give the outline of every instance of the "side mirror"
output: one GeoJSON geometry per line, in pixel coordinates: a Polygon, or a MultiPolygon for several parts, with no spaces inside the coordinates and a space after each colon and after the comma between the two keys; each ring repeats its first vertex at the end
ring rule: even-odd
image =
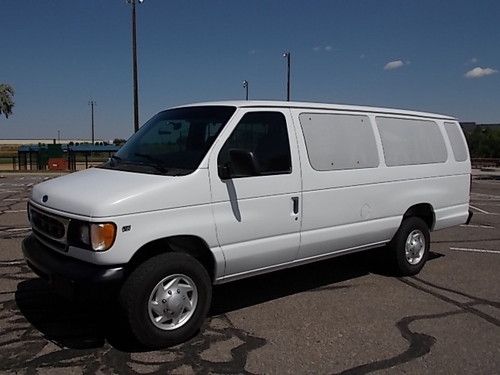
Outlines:
{"type": "Polygon", "coordinates": [[[253,153],[249,151],[240,149],[229,149],[229,154],[230,162],[223,165],[218,165],[218,172],[219,176],[222,180],[226,180],[231,178],[246,177],[260,175],[260,168],[258,161],[253,153]]]}
{"type": "Polygon", "coordinates": [[[241,149],[232,149],[228,151],[231,163],[231,175],[235,177],[242,177],[255,176],[260,175],[260,168],[257,159],[254,154],[250,151],[241,149]]]}

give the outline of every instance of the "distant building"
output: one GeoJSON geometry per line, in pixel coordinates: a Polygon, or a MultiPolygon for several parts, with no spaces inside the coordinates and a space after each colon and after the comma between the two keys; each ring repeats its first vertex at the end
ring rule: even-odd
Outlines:
{"type": "MultiPolygon", "coordinates": [[[[33,144],[37,145],[41,143],[42,144],[50,144],[54,143],[65,144],[69,144],[70,142],[77,143],[91,143],[91,139],[64,139],[58,140],[54,138],[47,138],[45,139],[0,139],[0,145],[18,145],[33,144]]],[[[103,140],[99,139],[95,139],[95,142],[103,142],[103,140]]]]}

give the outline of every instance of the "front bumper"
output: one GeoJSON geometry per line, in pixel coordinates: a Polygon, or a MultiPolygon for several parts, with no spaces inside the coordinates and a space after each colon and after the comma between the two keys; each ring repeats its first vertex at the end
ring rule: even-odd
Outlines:
{"type": "Polygon", "coordinates": [[[125,270],[123,265],[107,266],[101,266],[75,259],[58,253],[39,242],[33,234],[23,240],[22,247],[23,254],[29,267],[39,276],[55,286],[62,284],[68,284],[72,287],[77,285],[88,286],[92,284],[113,284],[121,282],[124,278],[125,270]]]}

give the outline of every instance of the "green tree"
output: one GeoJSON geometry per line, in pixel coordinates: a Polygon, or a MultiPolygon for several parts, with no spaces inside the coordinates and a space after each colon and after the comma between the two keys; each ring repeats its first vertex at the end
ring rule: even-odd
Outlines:
{"type": "Polygon", "coordinates": [[[469,146],[471,157],[476,158],[500,158],[500,129],[490,129],[486,127],[476,126],[472,132],[472,133],[465,135],[469,146]]]}
{"type": "Polygon", "coordinates": [[[14,102],[13,98],[14,94],[14,90],[12,86],[7,84],[0,84],[0,115],[4,114],[7,119],[12,113],[12,110],[14,106],[14,102]]]}

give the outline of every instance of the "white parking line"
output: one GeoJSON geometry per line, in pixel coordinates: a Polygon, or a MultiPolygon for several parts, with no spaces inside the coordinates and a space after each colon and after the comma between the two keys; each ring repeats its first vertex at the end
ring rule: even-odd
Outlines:
{"type": "Polygon", "coordinates": [[[497,182],[481,180],[474,180],[475,183],[485,184],[490,185],[494,185],[498,186],[500,184],[497,182]]]}
{"type": "MultiPolygon", "coordinates": [[[[491,199],[495,200],[500,199],[500,196],[498,195],[487,194],[479,193],[473,193],[475,192],[471,193],[471,197],[473,196],[478,198],[476,199],[482,199],[486,198],[487,199],[491,199]]],[[[472,198],[475,199],[477,198],[472,198]]]]}
{"type": "Polygon", "coordinates": [[[2,231],[0,231],[0,233],[5,232],[15,232],[22,231],[31,230],[31,227],[25,227],[23,228],[16,228],[6,229],[2,231]]]}
{"type": "Polygon", "coordinates": [[[495,227],[487,225],[475,225],[471,224],[465,225],[467,224],[463,224],[459,226],[462,227],[478,228],[491,229],[495,229],[495,227]]]}
{"type": "Polygon", "coordinates": [[[450,250],[461,251],[472,252],[487,253],[491,253],[500,254],[500,250],[479,249],[471,248],[466,248],[450,247],[450,250]]]}
{"type": "Polygon", "coordinates": [[[7,210],[2,213],[14,213],[27,212],[27,210],[26,209],[23,209],[19,210],[7,210]]]}
{"type": "Polygon", "coordinates": [[[490,213],[486,211],[481,209],[469,204],[469,206],[473,209],[477,210],[479,212],[486,214],[490,214],[490,213]]]}

